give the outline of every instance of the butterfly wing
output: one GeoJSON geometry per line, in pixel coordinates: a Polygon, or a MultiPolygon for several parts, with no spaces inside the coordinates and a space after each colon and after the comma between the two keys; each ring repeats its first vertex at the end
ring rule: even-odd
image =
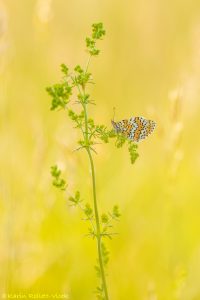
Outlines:
{"type": "Polygon", "coordinates": [[[123,120],[119,122],[117,122],[111,121],[114,128],[117,133],[125,133],[127,125],[128,125],[128,120],[123,120]]]}
{"type": "Polygon", "coordinates": [[[145,119],[146,118],[140,117],[131,117],[128,122],[131,126],[128,127],[132,129],[128,129],[127,134],[126,134],[129,139],[133,141],[139,142],[140,140],[144,139],[150,135],[153,131],[155,128],[156,124],[154,121],[145,119]]]}
{"type": "Polygon", "coordinates": [[[112,124],[117,133],[122,133],[130,140],[136,142],[138,142],[150,135],[153,131],[156,125],[156,124],[154,121],[145,119],[144,117],[133,117],[128,120],[126,120],[126,119],[119,122],[116,122],[112,121],[112,124]]]}

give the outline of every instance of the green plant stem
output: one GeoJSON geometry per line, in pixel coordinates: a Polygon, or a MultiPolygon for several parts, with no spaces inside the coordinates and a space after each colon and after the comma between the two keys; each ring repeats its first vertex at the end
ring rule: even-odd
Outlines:
{"type": "Polygon", "coordinates": [[[103,263],[102,253],[101,240],[101,235],[99,218],[97,201],[96,194],[96,187],[95,176],[95,172],[93,160],[92,155],[89,148],[88,147],[87,152],[89,157],[92,173],[92,177],[93,193],[94,207],[95,213],[96,227],[97,233],[96,231],[97,245],[98,249],[99,263],[101,272],[103,287],[105,295],[105,300],[108,300],[108,294],[106,280],[104,268],[103,263]]]}
{"type": "MultiPolygon", "coordinates": [[[[85,121],[85,134],[84,136],[86,144],[86,150],[88,154],[91,168],[92,174],[93,197],[95,215],[96,227],[96,234],[98,253],[99,263],[102,280],[102,283],[105,296],[105,300],[109,300],[107,286],[106,281],[105,272],[103,264],[102,250],[101,243],[101,233],[99,217],[97,200],[96,193],[96,187],[95,172],[93,158],[90,150],[88,134],[88,120],[86,104],[83,104],[84,113],[85,121]]],[[[83,92],[84,94],[84,89],[83,92]]]]}
{"type": "Polygon", "coordinates": [[[85,70],[85,73],[87,73],[90,62],[92,56],[90,54],[88,58],[88,59],[85,70]]]}

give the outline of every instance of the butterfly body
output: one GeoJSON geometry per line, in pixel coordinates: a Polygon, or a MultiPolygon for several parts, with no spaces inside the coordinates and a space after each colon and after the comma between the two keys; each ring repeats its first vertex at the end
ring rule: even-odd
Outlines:
{"type": "Polygon", "coordinates": [[[129,140],[136,142],[138,142],[145,138],[152,133],[155,128],[156,124],[154,121],[145,119],[144,117],[133,117],[128,120],[126,119],[119,122],[115,122],[112,120],[111,122],[113,126],[113,127],[117,133],[121,133],[125,135],[129,140]]]}

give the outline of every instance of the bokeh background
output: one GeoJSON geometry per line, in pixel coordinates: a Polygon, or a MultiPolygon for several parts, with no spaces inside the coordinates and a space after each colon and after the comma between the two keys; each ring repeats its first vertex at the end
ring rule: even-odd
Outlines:
{"type": "Polygon", "coordinates": [[[55,163],[60,166],[69,185],[68,194],[79,188],[84,199],[91,202],[91,185],[88,161],[85,152],[73,152],[79,136],[64,112],[50,112],[50,99],[45,91],[45,87],[61,80],[60,64],[65,63],[72,68],[77,64],[85,65],[87,58],[85,47],[85,37],[91,33],[91,23],[102,21],[106,29],[106,36],[100,44],[101,55],[92,60],[91,70],[96,83],[90,91],[97,104],[89,110],[98,123],[103,123],[110,127],[110,121],[113,115],[113,107],[116,107],[116,120],[141,115],[157,121],[157,127],[153,135],[139,145],[140,156],[135,165],[131,165],[127,149],[116,149],[113,143],[96,146],[98,154],[95,158],[97,177],[98,200],[101,211],[107,211],[115,204],[119,204],[122,214],[121,221],[115,226],[119,234],[114,240],[106,242],[110,252],[110,260],[108,268],[108,281],[110,298],[117,300],[131,299],[152,300],[200,300],[200,189],[200,137],[199,133],[200,119],[200,2],[196,0],[147,1],[143,0],[126,1],[106,0],[6,0],[0,2],[0,243],[0,293],[67,293],[71,300],[84,300],[95,299],[94,290],[96,283],[94,267],[96,259],[96,246],[93,240],[86,238],[87,226],[81,219],[81,214],[67,205],[67,195],[60,193],[51,185],[50,166],[55,163]]]}

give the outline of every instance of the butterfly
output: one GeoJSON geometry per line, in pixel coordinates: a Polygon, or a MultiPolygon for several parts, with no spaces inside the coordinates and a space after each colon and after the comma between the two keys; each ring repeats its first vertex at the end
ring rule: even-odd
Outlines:
{"type": "Polygon", "coordinates": [[[117,133],[121,133],[126,136],[129,140],[136,142],[138,142],[147,137],[152,133],[155,128],[156,124],[154,121],[145,119],[144,117],[131,117],[129,120],[125,119],[119,122],[111,121],[113,127],[117,133]]]}

